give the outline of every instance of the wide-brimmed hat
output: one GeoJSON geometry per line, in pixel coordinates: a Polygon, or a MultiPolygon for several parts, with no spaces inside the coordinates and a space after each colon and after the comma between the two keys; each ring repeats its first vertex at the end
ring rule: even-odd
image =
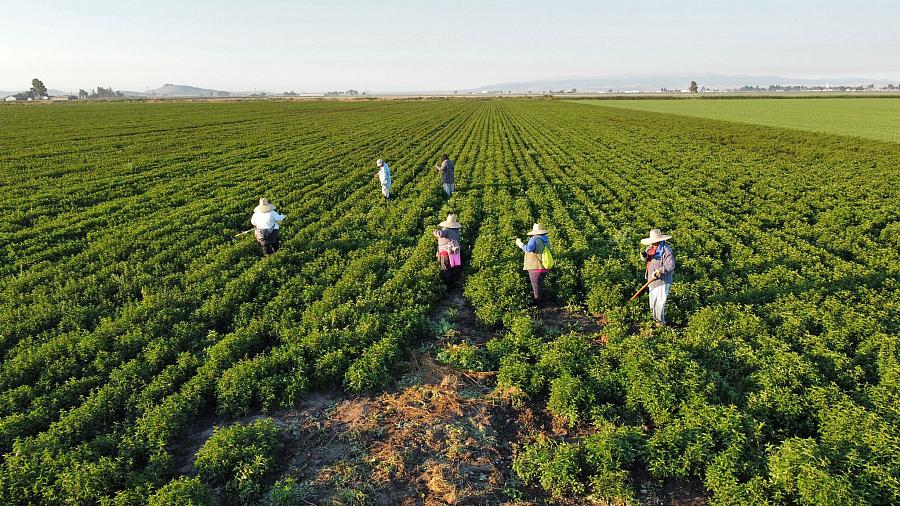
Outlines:
{"type": "Polygon", "coordinates": [[[671,236],[662,234],[661,229],[652,229],[649,234],[649,237],[640,240],[641,244],[650,246],[649,245],[671,239],[671,236]]]}
{"type": "Polygon", "coordinates": [[[548,231],[542,227],[539,223],[534,223],[533,226],[532,230],[527,233],[527,235],[531,236],[540,235],[544,235],[548,233],[548,231]]]}
{"type": "Polygon", "coordinates": [[[381,167],[384,163],[385,162],[381,159],[379,159],[376,161],[376,165],[379,167],[381,167]]]}
{"type": "Polygon", "coordinates": [[[449,214],[446,220],[440,223],[439,222],[439,226],[446,228],[458,229],[461,228],[461,224],[457,220],[456,214],[449,214]]]}
{"type": "Polygon", "coordinates": [[[254,207],[254,212],[266,213],[274,210],[275,206],[269,203],[267,199],[263,197],[259,199],[259,204],[255,209],[254,207]]]}

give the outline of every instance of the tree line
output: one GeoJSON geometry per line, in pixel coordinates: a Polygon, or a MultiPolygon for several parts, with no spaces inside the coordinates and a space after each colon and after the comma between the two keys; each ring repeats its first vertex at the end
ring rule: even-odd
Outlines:
{"type": "MultiPolygon", "coordinates": [[[[123,91],[117,91],[110,87],[97,86],[96,89],[86,90],[80,88],[77,97],[81,99],[114,98],[125,98],[123,91]]],[[[49,91],[45,84],[39,78],[34,78],[31,83],[31,88],[25,91],[13,95],[17,100],[38,99],[49,98],[49,91]]]]}

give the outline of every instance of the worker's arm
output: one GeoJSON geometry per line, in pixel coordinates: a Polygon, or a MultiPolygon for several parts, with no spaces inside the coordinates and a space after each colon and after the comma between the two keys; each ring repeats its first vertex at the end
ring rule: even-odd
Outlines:
{"type": "Polygon", "coordinates": [[[273,211],[272,210],[272,214],[276,222],[280,222],[284,220],[285,217],[286,216],[273,211]]]}
{"type": "Polygon", "coordinates": [[[536,249],[537,243],[540,239],[536,237],[531,237],[527,244],[523,249],[523,251],[528,252],[532,252],[536,249]]]}

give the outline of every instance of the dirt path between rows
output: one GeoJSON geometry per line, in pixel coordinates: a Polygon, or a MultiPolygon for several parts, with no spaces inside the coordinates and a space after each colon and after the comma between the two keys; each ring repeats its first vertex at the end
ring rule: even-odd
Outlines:
{"type": "MultiPolygon", "coordinates": [[[[433,356],[446,345],[466,342],[480,346],[492,338],[496,332],[478,325],[473,310],[458,291],[453,291],[437,304],[428,320],[434,336],[412,352],[402,367],[396,384],[380,394],[352,395],[338,392],[310,393],[293,408],[269,415],[285,430],[288,456],[279,478],[291,477],[304,486],[304,504],[438,505],[447,504],[584,504],[583,500],[554,500],[537,487],[524,486],[512,471],[512,460],[517,444],[525,435],[540,432],[566,437],[566,429],[554,423],[538,401],[533,406],[512,406],[494,393],[495,373],[459,370],[436,363],[433,356]]],[[[597,335],[605,322],[559,306],[535,310],[535,320],[560,332],[578,332],[597,335]]],[[[701,488],[695,484],[643,484],[638,491],[642,504],[706,504],[701,488]]],[[[193,475],[193,455],[210,435],[217,421],[212,417],[201,421],[180,450],[181,473],[193,475]]],[[[243,423],[260,417],[254,416],[238,420],[243,423]]]]}

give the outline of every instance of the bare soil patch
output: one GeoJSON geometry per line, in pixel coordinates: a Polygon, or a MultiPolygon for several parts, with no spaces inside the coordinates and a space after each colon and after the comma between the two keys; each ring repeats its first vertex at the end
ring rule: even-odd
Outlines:
{"type": "MultiPolygon", "coordinates": [[[[494,390],[496,373],[459,370],[433,361],[436,350],[447,343],[464,341],[481,346],[496,334],[477,323],[474,312],[457,290],[438,303],[430,319],[434,338],[409,356],[402,375],[388,391],[361,396],[329,391],[309,394],[292,409],[271,414],[247,417],[235,421],[246,422],[269,415],[282,427],[288,444],[280,478],[292,477],[304,486],[303,503],[348,505],[357,504],[396,505],[480,504],[601,504],[578,499],[553,499],[537,486],[526,486],[512,473],[512,460],[518,444],[532,434],[543,433],[567,440],[590,432],[590,426],[567,428],[542,409],[533,409],[545,403],[539,398],[514,407],[494,390]]],[[[707,504],[702,486],[697,483],[656,483],[648,476],[638,476],[638,493],[642,505],[707,504]]],[[[579,332],[602,340],[603,319],[562,307],[535,309],[535,320],[553,333],[579,332]]],[[[231,424],[210,414],[196,425],[178,452],[180,473],[193,474],[194,454],[211,434],[215,425],[231,424]]]]}

